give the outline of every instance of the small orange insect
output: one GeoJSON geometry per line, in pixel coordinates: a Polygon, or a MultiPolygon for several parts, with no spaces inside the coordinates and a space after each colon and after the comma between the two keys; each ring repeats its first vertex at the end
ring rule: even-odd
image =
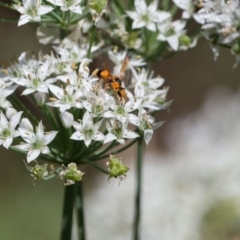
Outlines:
{"type": "Polygon", "coordinates": [[[105,82],[106,82],[105,89],[111,89],[115,92],[116,92],[122,102],[122,100],[126,100],[128,99],[127,94],[125,88],[122,87],[122,79],[124,74],[127,67],[127,65],[130,59],[130,57],[129,53],[127,53],[123,61],[120,72],[119,77],[111,74],[111,73],[105,65],[104,63],[104,65],[106,69],[102,70],[97,70],[96,75],[105,82]]]}

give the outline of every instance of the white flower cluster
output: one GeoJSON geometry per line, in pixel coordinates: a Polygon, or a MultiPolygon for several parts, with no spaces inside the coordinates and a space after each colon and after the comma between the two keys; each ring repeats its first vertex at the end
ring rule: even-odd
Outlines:
{"type": "Polygon", "coordinates": [[[151,2],[149,6],[147,6],[145,0],[135,0],[134,3],[135,7],[135,11],[126,11],[126,13],[133,21],[132,25],[132,29],[138,29],[145,28],[152,32],[158,32],[157,40],[167,42],[174,51],[182,50],[186,50],[188,48],[194,47],[196,44],[196,38],[191,42],[189,38],[187,42],[181,41],[181,37],[186,37],[186,31],[185,27],[187,22],[186,23],[186,19],[174,20],[172,14],[168,11],[158,10],[158,2],[160,1],[155,0],[151,2]]]}
{"type": "MultiPolygon", "coordinates": [[[[2,82],[0,90],[2,91],[1,100],[1,109],[11,108],[12,104],[14,108],[20,109],[17,102],[11,104],[6,98],[19,86],[25,88],[20,95],[34,95],[33,99],[42,111],[46,110],[52,115],[52,118],[58,118],[63,128],[57,129],[60,133],[64,128],[68,129],[74,127],[72,134],[68,136],[71,140],[84,141],[85,146],[89,147],[93,141],[99,141],[103,144],[115,141],[120,144],[124,144],[126,139],[133,139],[139,137],[141,131],[144,135],[145,142],[148,144],[151,139],[153,134],[153,130],[161,126],[162,122],[155,123],[152,112],[157,110],[166,109],[170,103],[165,101],[168,88],[159,89],[165,81],[159,76],[154,78],[153,73],[149,74],[144,68],[135,70],[145,64],[144,60],[134,57],[130,58],[127,69],[131,70],[132,77],[127,87],[122,80],[121,86],[126,92],[127,98],[120,98],[114,88],[107,89],[99,78],[90,74],[88,65],[91,60],[87,58],[87,45],[80,47],[72,42],[68,41],[56,48],[57,56],[53,54],[45,56],[39,55],[39,60],[32,58],[28,59],[26,54],[22,54],[18,62],[2,70],[5,74],[1,79],[2,82]],[[57,116],[51,113],[57,109],[57,116]]],[[[10,116],[9,123],[2,112],[0,118],[0,136],[1,142],[5,147],[9,147],[12,142],[13,137],[21,136],[26,143],[21,143],[16,146],[20,150],[28,152],[27,157],[28,162],[32,161],[37,158],[40,154],[48,154],[51,152],[47,146],[55,137],[58,131],[51,131],[44,134],[44,127],[41,121],[33,123],[38,126],[35,132],[29,118],[22,118],[19,129],[15,129],[20,120],[22,112],[16,112],[10,116]]],[[[122,62],[126,52],[117,52],[109,51],[109,56],[116,64],[116,70],[122,62]]],[[[93,45],[92,50],[97,49],[93,45]]]]}
{"type": "Polygon", "coordinates": [[[209,0],[207,1],[203,1],[201,10],[199,10],[198,14],[202,24],[203,33],[208,39],[212,41],[212,47],[214,51],[216,58],[219,54],[218,51],[217,44],[227,45],[227,46],[231,47],[232,53],[236,55],[237,63],[240,61],[240,41],[239,43],[240,35],[240,4],[239,0],[231,0],[227,1],[219,0],[215,1],[209,0]]]}
{"type": "Polygon", "coordinates": [[[173,0],[178,7],[183,10],[183,18],[187,18],[192,16],[196,21],[202,25],[202,33],[209,41],[214,54],[215,60],[219,55],[219,45],[225,46],[231,49],[232,54],[234,54],[236,58],[236,62],[235,66],[239,63],[240,59],[240,41],[239,43],[240,35],[240,4],[239,0],[205,0],[201,1],[181,0],[173,0]]]}

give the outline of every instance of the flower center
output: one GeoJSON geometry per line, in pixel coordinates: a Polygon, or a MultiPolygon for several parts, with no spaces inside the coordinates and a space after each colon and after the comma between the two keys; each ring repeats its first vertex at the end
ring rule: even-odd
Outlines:
{"type": "Polygon", "coordinates": [[[39,78],[35,78],[32,80],[32,84],[34,88],[37,88],[38,87],[40,83],[40,79],[39,78]]]}
{"type": "Polygon", "coordinates": [[[97,105],[92,107],[92,111],[94,114],[98,114],[101,113],[102,109],[102,106],[101,105],[97,105]]]}
{"type": "Polygon", "coordinates": [[[73,6],[74,0],[65,0],[65,5],[66,7],[70,7],[72,4],[73,6]]]}
{"type": "Polygon", "coordinates": [[[119,106],[116,111],[117,114],[121,115],[125,115],[125,109],[123,107],[119,106]]]}
{"type": "Polygon", "coordinates": [[[73,103],[73,97],[70,95],[66,95],[65,98],[65,102],[68,103],[73,103]]]}
{"type": "Polygon", "coordinates": [[[89,139],[90,138],[92,137],[94,132],[93,129],[89,128],[88,129],[84,129],[84,133],[85,137],[89,139]]]}
{"type": "Polygon", "coordinates": [[[2,135],[5,139],[6,138],[10,136],[11,136],[11,129],[7,128],[3,130],[2,135]]]}
{"type": "Polygon", "coordinates": [[[63,73],[63,71],[66,65],[65,63],[61,63],[57,64],[57,67],[56,67],[59,72],[62,73],[63,73]]]}
{"type": "Polygon", "coordinates": [[[40,148],[44,147],[44,145],[42,141],[38,140],[33,144],[33,148],[36,149],[42,149],[40,148]]]}
{"type": "Polygon", "coordinates": [[[31,8],[27,10],[27,14],[33,17],[35,17],[37,14],[37,9],[35,8],[31,8]]]}
{"type": "Polygon", "coordinates": [[[149,16],[147,15],[142,15],[142,17],[141,17],[144,22],[149,22],[149,16]]]}

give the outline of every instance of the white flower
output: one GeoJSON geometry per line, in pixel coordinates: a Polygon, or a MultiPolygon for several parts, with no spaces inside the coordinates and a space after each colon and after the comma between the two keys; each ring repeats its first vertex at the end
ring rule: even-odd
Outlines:
{"type": "Polygon", "coordinates": [[[84,142],[87,147],[91,144],[92,140],[97,141],[103,141],[105,137],[99,130],[98,132],[98,130],[102,123],[102,120],[98,122],[95,124],[93,124],[93,122],[91,114],[87,111],[86,111],[83,117],[83,119],[81,123],[76,122],[75,121],[73,125],[76,131],[77,132],[74,132],[70,138],[70,139],[77,140],[84,140],[84,142]]]}
{"type": "Polygon", "coordinates": [[[81,95],[82,97],[82,92],[79,90],[75,91],[75,90],[74,86],[70,85],[67,85],[65,89],[63,89],[55,85],[49,84],[49,86],[48,86],[50,90],[58,99],[52,98],[50,100],[54,101],[47,104],[53,107],[59,107],[61,112],[63,112],[66,110],[70,109],[71,107],[82,108],[82,104],[80,100],[81,95]]]}
{"type": "Polygon", "coordinates": [[[46,0],[53,4],[57,6],[60,6],[62,11],[66,11],[69,10],[73,12],[78,14],[82,14],[82,9],[80,5],[81,1],[82,0],[46,0]]]}
{"type": "Polygon", "coordinates": [[[12,115],[9,121],[7,119],[3,113],[1,111],[0,116],[0,145],[3,145],[7,150],[12,143],[13,139],[14,138],[19,136],[19,131],[15,129],[19,122],[22,114],[24,112],[20,111],[22,112],[18,112],[12,115]]]}
{"type": "Polygon", "coordinates": [[[30,64],[35,62],[31,62],[28,66],[26,65],[22,66],[23,73],[23,77],[16,81],[16,84],[23,86],[26,88],[22,93],[22,95],[27,95],[37,91],[38,92],[44,93],[48,93],[48,84],[55,82],[58,79],[52,78],[48,78],[48,77],[51,73],[50,65],[50,61],[47,60],[47,61],[42,64],[37,64],[37,66],[30,64]]]}
{"type": "Polygon", "coordinates": [[[186,22],[181,20],[177,20],[173,22],[171,21],[165,21],[165,22],[158,25],[158,28],[160,32],[157,38],[158,40],[163,41],[167,41],[172,48],[173,50],[177,51],[179,46],[179,38],[184,32],[184,30],[183,30],[186,24],[186,22]]]}
{"type": "Polygon", "coordinates": [[[133,102],[129,101],[124,105],[125,106],[112,104],[111,107],[112,110],[109,110],[103,113],[103,117],[106,118],[111,118],[116,119],[122,123],[125,124],[123,123],[129,122],[134,124],[136,121],[138,117],[130,112],[134,111],[136,108],[136,107],[133,102]]]}
{"type": "Polygon", "coordinates": [[[46,132],[48,133],[44,134],[43,126],[41,120],[37,128],[36,133],[33,131],[33,127],[29,120],[25,118],[22,120],[18,129],[20,133],[21,136],[26,143],[23,143],[19,145],[15,146],[16,147],[24,151],[28,151],[27,157],[27,161],[28,163],[36,159],[40,154],[40,153],[45,154],[49,154],[50,152],[49,148],[47,146],[55,137],[58,132],[56,131],[46,132]]]}
{"type": "Polygon", "coordinates": [[[147,114],[146,110],[143,109],[139,111],[139,129],[144,132],[144,140],[147,145],[150,141],[152,137],[154,130],[160,127],[164,124],[164,122],[160,122],[154,123],[154,117],[151,117],[153,116],[147,114]]]}
{"type": "Polygon", "coordinates": [[[111,120],[109,125],[108,121],[106,124],[106,127],[109,133],[105,136],[104,144],[111,141],[115,140],[121,144],[125,144],[125,138],[131,139],[139,137],[139,135],[133,131],[127,129],[127,123],[122,124],[122,123],[116,120],[111,120]]]}
{"type": "Polygon", "coordinates": [[[110,106],[113,102],[113,98],[103,89],[100,89],[97,94],[97,95],[93,92],[91,91],[86,94],[87,100],[83,101],[83,105],[85,109],[93,115],[93,117],[99,116],[99,115],[108,110],[110,106]]]}
{"type": "Polygon", "coordinates": [[[158,12],[157,7],[158,9],[158,1],[156,0],[152,1],[150,5],[148,7],[146,4],[145,0],[135,0],[134,3],[136,11],[126,11],[127,15],[131,18],[133,19],[132,29],[135,29],[145,27],[149,30],[155,32],[156,30],[156,23],[160,21],[161,20],[162,21],[166,19],[170,16],[170,13],[167,13],[163,11],[162,12],[158,12]]]}
{"type": "Polygon", "coordinates": [[[7,88],[1,88],[0,86],[0,104],[1,108],[6,109],[9,107],[13,106],[12,105],[6,98],[7,97],[13,93],[16,89],[19,86],[15,85],[13,85],[7,88]]]}
{"type": "Polygon", "coordinates": [[[184,19],[188,19],[193,16],[196,21],[198,21],[198,15],[196,13],[195,8],[196,10],[197,1],[189,0],[173,0],[173,1],[180,9],[184,10],[182,14],[182,18],[184,19]]]}
{"type": "Polygon", "coordinates": [[[14,4],[13,5],[17,11],[21,13],[21,15],[20,19],[18,23],[18,26],[25,24],[30,21],[32,20],[34,21],[38,21],[38,23],[41,19],[41,15],[47,14],[49,12],[53,10],[53,7],[46,5],[41,5],[42,1],[43,0],[23,0],[23,6],[18,5],[14,4]]]}

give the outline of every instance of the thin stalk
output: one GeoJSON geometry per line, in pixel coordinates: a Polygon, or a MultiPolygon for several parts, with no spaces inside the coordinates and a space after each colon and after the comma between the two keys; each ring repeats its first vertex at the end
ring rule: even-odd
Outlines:
{"type": "Polygon", "coordinates": [[[71,239],[72,231],[73,210],[75,196],[76,194],[76,188],[75,183],[74,185],[66,186],[65,188],[64,199],[63,212],[62,216],[61,235],[61,240],[69,240],[71,239]]]}
{"type": "Polygon", "coordinates": [[[136,240],[140,240],[140,227],[141,209],[141,193],[142,173],[142,169],[144,154],[144,142],[143,137],[140,137],[139,141],[138,139],[137,152],[136,173],[136,179],[137,181],[136,186],[135,205],[135,211],[133,227],[133,239],[136,240]]]}
{"type": "Polygon", "coordinates": [[[87,53],[87,58],[91,58],[91,50],[93,43],[95,35],[96,26],[94,24],[92,27],[90,38],[89,45],[87,53]]]}
{"type": "Polygon", "coordinates": [[[16,10],[12,5],[5,3],[0,2],[0,6],[3,7],[13,10],[15,10],[16,12],[16,10]]]}
{"type": "Polygon", "coordinates": [[[83,186],[82,181],[80,181],[75,183],[77,188],[76,203],[77,212],[78,228],[78,232],[79,240],[85,240],[85,229],[84,212],[83,195],[83,186]]]}
{"type": "MultiPolygon", "coordinates": [[[[109,157],[109,152],[108,154],[101,156],[97,155],[89,158],[88,160],[92,161],[96,161],[109,157]]],[[[138,138],[134,140],[124,147],[116,151],[116,153],[119,153],[127,149],[138,141],[138,138]]]]}
{"type": "Polygon", "coordinates": [[[90,161],[86,160],[84,162],[93,166],[93,167],[106,174],[109,175],[108,171],[104,169],[103,169],[94,163],[90,161]]]}

